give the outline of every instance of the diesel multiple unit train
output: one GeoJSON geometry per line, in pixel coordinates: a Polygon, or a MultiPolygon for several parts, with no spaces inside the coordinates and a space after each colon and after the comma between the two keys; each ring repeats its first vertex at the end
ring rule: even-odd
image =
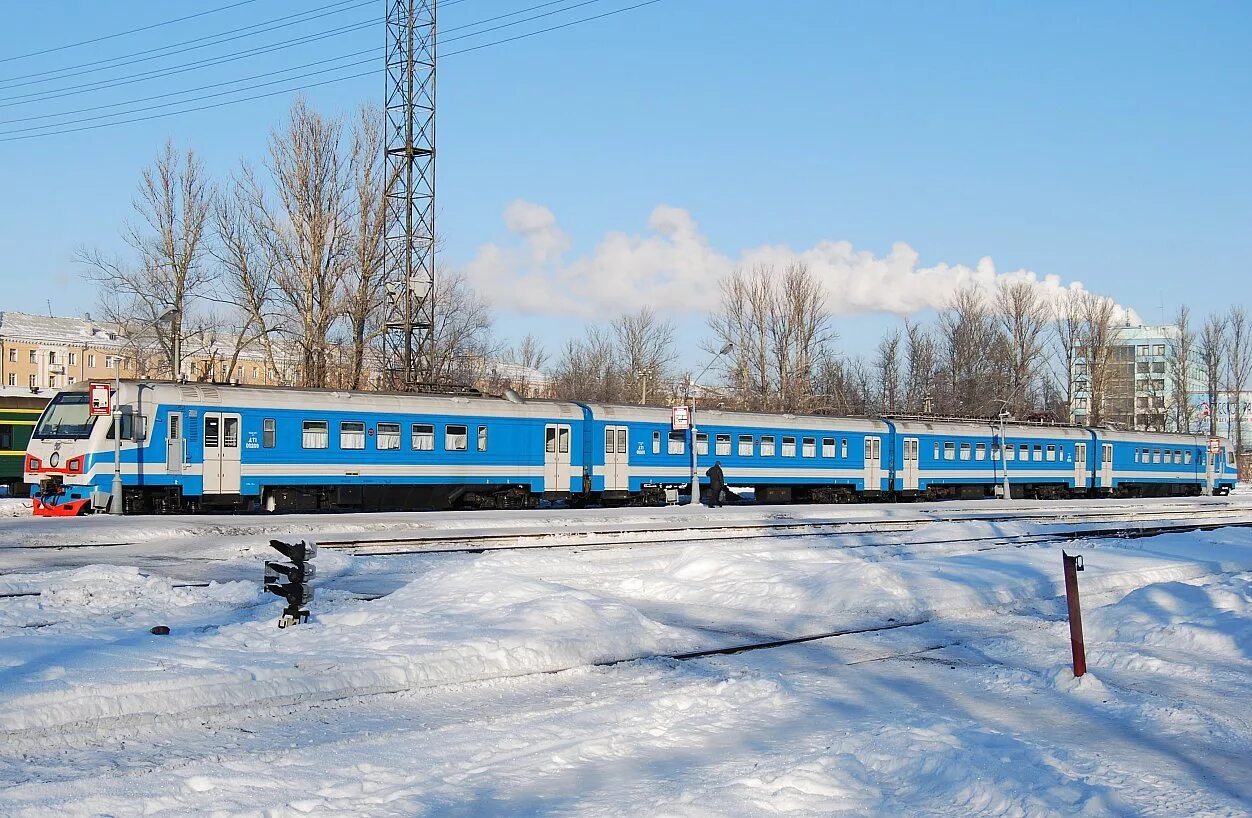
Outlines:
{"type": "MultiPolygon", "coordinates": [[[[92,415],[86,383],[57,394],[39,418],[25,455],[24,479],[33,485],[35,514],[71,515],[119,504],[128,513],[222,509],[280,511],[530,507],[543,498],[582,503],[661,503],[690,484],[690,433],[672,430],[669,409],[542,400],[352,392],[129,381],[121,384],[118,430],[111,417],[92,415]],[[112,495],[116,434],[120,433],[121,499],[112,495]]],[[[1000,491],[1006,471],[1013,497],[1160,496],[1229,492],[1237,480],[1233,454],[1227,441],[1192,435],[1008,423],[1002,441],[998,422],[848,418],[699,410],[694,443],[701,472],[719,460],[730,486],[754,487],[759,503],[991,497],[1000,491]]]]}

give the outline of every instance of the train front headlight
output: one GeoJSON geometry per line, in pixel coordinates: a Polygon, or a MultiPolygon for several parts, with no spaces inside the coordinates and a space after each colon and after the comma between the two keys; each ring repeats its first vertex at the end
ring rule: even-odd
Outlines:
{"type": "Polygon", "coordinates": [[[57,468],[59,465],[61,460],[61,456],[59,452],[53,452],[50,456],[48,460],[48,464],[50,468],[57,468]]]}
{"type": "Polygon", "coordinates": [[[83,470],[83,457],[78,457],[72,458],[66,462],[66,471],[73,474],[81,474],[83,470]]]}
{"type": "Polygon", "coordinates": [[[28,472],[34,472],[39,471],[42,467],[42,462],[37,458],[27,454],[25,469],[28,472]]]}

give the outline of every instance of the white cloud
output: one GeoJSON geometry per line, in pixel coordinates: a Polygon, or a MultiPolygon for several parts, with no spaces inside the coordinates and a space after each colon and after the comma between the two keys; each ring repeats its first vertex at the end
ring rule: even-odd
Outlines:
{"type": "MultiPolygon", "coordinates": [[[[521,312],[598,318],[646,307],[669,313],[702,312],[716,308],[719,298],[718,281],[736,268],[768,263],[780,267],[802,260],[825,286],[828,308],[836,315],[888,313],[904,316],[943,307],[958,288],[971,282],[988,291],[1001,279],[1030,279],[1054,297],[1064,290],[1083,289],[1081,282],[1064,283],[1057,275],[1041,276],[1026,270],[999,272],[991,258],[985,256],[973,266],[943,263],[922,268],[917,251],[901,241],[881,258],[846,241],[824,240],[802,251],[778,244],[745,249],[733,257],[713,249],[688,210],[662,204],[652,210],[644,233],[611,232],[604,236],[590,253],[566,259],[572,243],[548,208],[518,199],[505,209],[505,226],[520,239],[515,245],[484,244],[465,270],[479,292],[500,307],[521,312]]],[[[1133,311],[1122,310],[1122,314],[1137,321],[1133,311]]]]}

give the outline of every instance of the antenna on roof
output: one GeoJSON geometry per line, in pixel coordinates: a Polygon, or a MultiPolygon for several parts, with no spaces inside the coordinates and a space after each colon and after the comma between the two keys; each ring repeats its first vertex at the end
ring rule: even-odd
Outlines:
{"type": "Polygon", "coordinates": [[[46,299],[46,304],[49,317],[52,318],[53,316],[50,299],[46,299]]]}
{"type": "Polygon", "coordinates": [[[513,403],[520,404],[525,402],[523,398],[512,388],[506,388],[504,391],[504,395],[505,399],[513,403]]]}

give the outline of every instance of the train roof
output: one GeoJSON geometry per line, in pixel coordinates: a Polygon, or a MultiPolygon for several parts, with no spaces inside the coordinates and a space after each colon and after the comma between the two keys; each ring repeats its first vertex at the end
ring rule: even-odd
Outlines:
{"type": "MultiPolygon", "coordinates": [[[[764,413],[733,411],[701,407],[697,404],[695,412],[697,428],[703,423],[723,424],[741,426],[777,426],[780,418],[786,419],[788,427],[803,430],[822,431],[841,430],[850,431],[887,432],[888,426],[884,421],[866,418],[849,418],[821,415],[800,415],[781,413],[764,413]]],[[[650,406],[585,403],[597,420],[634,421],[669,424],[672,416],[670,408],[650,406]]]]}
{"type": "Polygon", "coordinates": [[[145,387],[145,399],[177,404],[186,403],[199,405],[259,408],[270,408],[397,413],[417,411],[436,414],[473,414],[494,416],[578,419],[582,417],[581,407],[577,403],[547,400],[525,400],[517,404],[505,398],[474,395],[443,395],[420,393],[376,392],[290,387],[159,382],[129,380],[122,382],[124,391],[143,383],[145,387]]]}
{"type": "MultiPolygon", "coordinates": [[[[898,432],[902,434],[931,435],[970,435],[972,430],[985,431],[990,434],[999,434],[999,421],[986,419],[965,421],[935,420],[892,420],[898,432]]],[[[1006,436],[1022,438],[1054,439],[1059,440],[1090,440],[1090,433],[1082,427],[1041,425],[1008,421],[1005,425],[1006,436]]]]}

